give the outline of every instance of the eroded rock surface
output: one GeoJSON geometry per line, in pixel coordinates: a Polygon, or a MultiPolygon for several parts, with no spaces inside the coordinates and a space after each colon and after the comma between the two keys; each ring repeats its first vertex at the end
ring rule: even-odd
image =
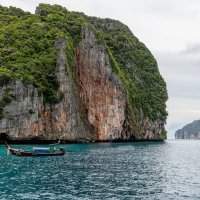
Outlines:
{"type": "Polygon", "coordinates": [[[57,55],[56,74],[59,85],[56,95],[60,99],[59,103],[51,104],[44,104],[43,100],[43,96],[38,94],[38,90],[32,85],[23,84],[23,80],[12,80],[7,84],[0,88],[0,101],[3,101],[4,97],[8,92],[13,101],[6,103],[3,112],[3,117],[0,121],[0,134],[7,134],[11,140],[30,140],[34,139],[45,140],[53,140],[60,139],[68,141],[92,141],[96,140],[100,141],[123,140],[157,140],[166,139],[162,135],[165,122],[160,119],[153,121],[141,114],[140,118],[134,121],[134,116],[132,127],[130,124],[130,118],[131,112],[128,108],[127,91],[124,87],[121,79],[117,76],[112,67],[105,46],[97,43],[94,32],[88,28],[82,28],[82,38],[75,50],[75,61],[74,59],[75,70],[73,75],[67,74],[67,43],[67,39],[56,38],[55,49],[57,49],[57,55]]]}
{"type": "Polygon", "coordinates": [[[80,91],[80,97],[87,114],[87,117],[90,123],[93,125],[95,134],[96,134],[99,140],[105,140],[120,139],[123,130],[123,126],[125,119],[125,112],[126,102],[125,93],[124,89],[120,80],[114,73],[110,65],[108,56],[104,47],[96,44],[94,33],[85,28],[83,31],[83,39],[79,45],[76,51],[77,58],[76,61],[76,72],[78,80],[80,91]]]}

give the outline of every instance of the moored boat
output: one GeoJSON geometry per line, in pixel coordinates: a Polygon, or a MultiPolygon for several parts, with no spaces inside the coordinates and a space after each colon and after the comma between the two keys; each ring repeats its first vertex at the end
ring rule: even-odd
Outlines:
{"type": "Polygon", "coordinates": [[[59,149],[57,152],[54,146],[52,151],[51,152],[50,148],[38,147],[33,147],[32,151],[29,151],[21,149],[15,149],[10,147],[7,143],[6,141],[5,144],[8,150],[12,155],[17,156],[33,156],[31,157],[40,156],[64,156],[65,154],[65,150],[63,148],[59,148],[59,149]]]}

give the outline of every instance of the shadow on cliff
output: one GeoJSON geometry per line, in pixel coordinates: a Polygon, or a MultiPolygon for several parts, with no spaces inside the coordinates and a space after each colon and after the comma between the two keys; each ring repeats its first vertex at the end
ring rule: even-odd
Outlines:
{"type": "Polygon", "coordinates": [[[0,133],[0,144],[4,143],[5,141],[9,141],[10,140],[8,135],[5,133],[0,133]]]}

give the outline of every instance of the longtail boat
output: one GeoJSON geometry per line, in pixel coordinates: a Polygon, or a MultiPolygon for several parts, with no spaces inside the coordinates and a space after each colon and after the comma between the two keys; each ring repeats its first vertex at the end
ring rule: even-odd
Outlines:
{"type": "Polygon", "coordinates": [[[17,156],[33,156],[31,157],[40,156],[64,156],[65,154],[65,150],[62,148],[61,148],[57,151],[56,152],[55,148],[54,146],[52,151],[51,152],[50,148],[38,147],[33,147],[32,151],[29,151],[21,149],[15,149],[10,147],[7,143],[6,141],[5,144],[8,150],[12,155],[17,156]]]}

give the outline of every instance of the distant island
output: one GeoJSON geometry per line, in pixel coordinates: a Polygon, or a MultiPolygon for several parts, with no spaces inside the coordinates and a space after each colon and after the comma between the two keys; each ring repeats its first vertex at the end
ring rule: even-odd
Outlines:
{"type": "Polygon", "coordinates": [[[166,139],[166,133],[165,126],[167,117],[166,104],[167,96],[166,84],[159,71],[156,60],[149,50],[133,34],[128,27],[119,21],[86,16],[82,13],[68,11],[67,9],[57,5],[52,6],[45,4],[40,4],[34,14],[12,7],[8,8],[0,6],[0,108],[0,141],[3,136],[15,141],[24,140],[62,140],[71,142],[80,141],[109,141],[162,140],[166,139]]]}
{"type": "Polygon", "coordinates": [[[176,139],[200,139],[200,120],[196,120],[191,123],[184,126],[183,128],[176,131],[175,136],[176,139]]]}

